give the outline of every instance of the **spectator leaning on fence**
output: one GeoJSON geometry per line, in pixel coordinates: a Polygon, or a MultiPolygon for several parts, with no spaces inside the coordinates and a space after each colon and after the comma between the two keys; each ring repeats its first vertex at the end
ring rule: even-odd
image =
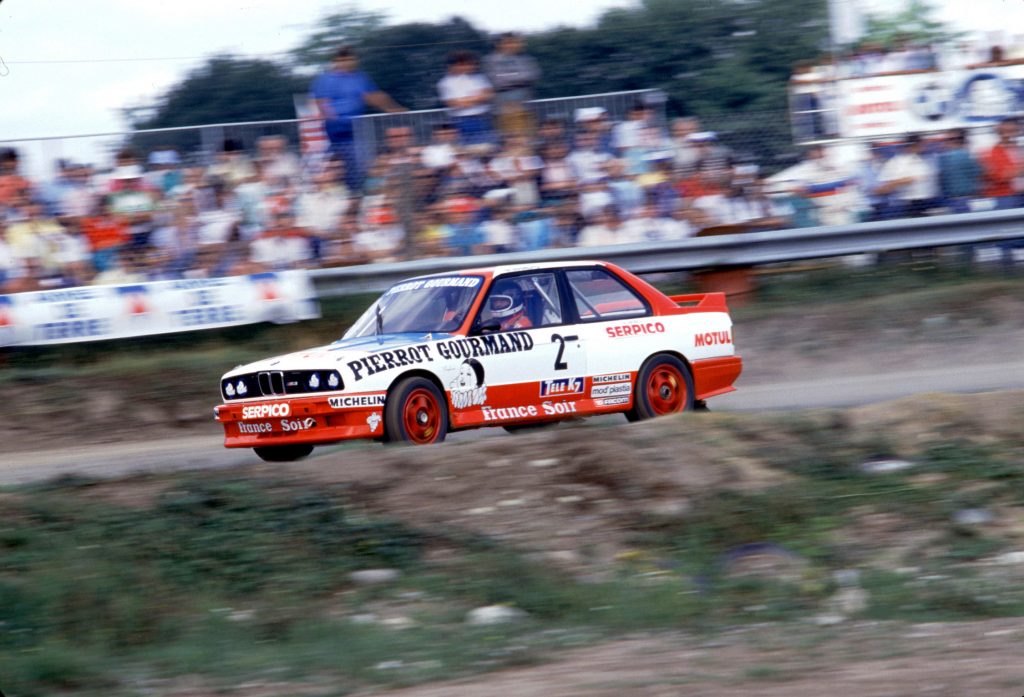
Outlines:
{"type": "Polygon", "coordinates": [[[351,47],[343,46],[336,51],[330,68],[316,77],[311,88],[311,92],[323,117],[332,152],[344,163],[346,170],[346,182],[351,190],[361,189],[362,173],[355,149],[353,119],[366,113],[366,105],[390,113],[406,110],[380,89],[366,73],[358,69],[358,59],[351,47]]]}
{"type": "Polygon", "coordinates": [[[536,60],[522,52],[524,43],[521,35],[513,31],[500,35],[495,51],[486,57],[484,63],[484,70],[494,89],[494,105],[497,116],[498,130],[505,136],[515,134],[523,135],[531,133],[533,129],[532,116],[526,104],[532,97],[532,87],[540,78],[540,69],[536,60]]]}
{"type": "Polygon", "coordinates": [[[937,160],[939,187],[943,200],[943,204],[954,213],[970,212],[970,201],[980,194],[982,179],[982,170],[980,165],[967,148],[966,131],[960,127],[947,132],[944,142],[944,151],[940,153],[937,160]]]}
{"type": "Polygon", "coordinates": [[[919,134],[909,134],[906,138],[902,150],[884,165],[879,175],[882,193],[892,195],[888,218],[914,217],[922,215],[933,204],[937,189],[936,174],[932,166],[923,156],[923,144],[919,134]]]}
{"type": "Polygon", "coordinates": [[[983,156],[986,183],[985,195],[996,199],[996,209],[1012,208],[1020,205],[1021,190],[1020,185],[1021,179],[1024,175],[1024,158],[1016,141],[1018,130],[1016,120],[1005,119],[995,127],[1000,141],[983,156]]]}
{"type": "Polygon", "coordinates": [[[460,134],[461,142],[466,145],[473,145],[491,143],[494,139],[493,135],[491,101],[494,95],[494,90],[489,80],[479,72],[476,54],[469,51],[455,51],[449,55],[447,74],[438,83],[438,92],[441,100],[450,111],[454,123],[460,134]]]}

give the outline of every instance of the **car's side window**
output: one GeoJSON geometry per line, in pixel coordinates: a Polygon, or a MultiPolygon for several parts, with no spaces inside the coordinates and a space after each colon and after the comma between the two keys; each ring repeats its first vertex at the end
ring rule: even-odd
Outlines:
{"type": "Polygon", "coordinates": [[[477,325],[494,331],[505,331],[558,325],[563,323],[562,305],[555,273],[537,273],[498,278],[493,284],[484,302],[477,325]]]}
{"type": "Polygon", "coordinates": [[[592,321],[642,316],[647,315],[649,310],[639,295],[606,270],[599,269],[576,269],[567,271],[566,275],[580,319],[584,321],[592,321]]]}

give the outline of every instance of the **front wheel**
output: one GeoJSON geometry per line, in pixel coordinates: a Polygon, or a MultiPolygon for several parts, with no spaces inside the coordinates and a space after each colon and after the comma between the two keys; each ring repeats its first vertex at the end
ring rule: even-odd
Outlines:
{"type": "Polygon", "coordinates": [[[448,416],[443,393],[435,384],[425,378],[411,377],[403,380],[394,387],[388,397],[385,409],[385,441],[390,442],[403,442],[418,445],[423,445],[441,442],[445,439],[448,427],[448,416]]]}
{"type": "Polygon", "coordinates": [[[256,455],[266,462],[289,462],[298,460],[307,456],[312,452],[314,446],[305,444],[298,444],[294,445],[268,446],[256,447],[253,449],[256,455]]]}
{"type": "Polygon", "coordinates": [[[694,406],[694,388],[692,376],[688,368],[683,362],[671,355],[659,355],[648,359],[637,376],[633,408],[627,414],[627,418],[631,421],[643,420],[680,412],[692,410],[694,406]]]}

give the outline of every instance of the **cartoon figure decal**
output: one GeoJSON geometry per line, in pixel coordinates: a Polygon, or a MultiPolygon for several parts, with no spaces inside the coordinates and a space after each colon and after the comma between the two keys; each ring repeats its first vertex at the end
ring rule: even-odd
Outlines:
{"type": "Polygon", "coordinates": [[[482,405],[486,400],[486,386],[484,382],[484,369],[481,363],[473,358],[467,358],[460,366],[458,374],[450,385],[452,405],[457,409],[463,409],[473,406],[482,405]]]}

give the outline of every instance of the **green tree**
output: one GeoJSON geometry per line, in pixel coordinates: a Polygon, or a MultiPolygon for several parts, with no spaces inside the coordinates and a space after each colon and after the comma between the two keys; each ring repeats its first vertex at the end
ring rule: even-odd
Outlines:
{"type": "MultiPolygon", "coordinates": [[[[293,95],[306,92],[308,80],[295,75],[287,66],[271,61],[225,56],[213,57],[191,72],[180,82],[168,90],[149,111],[149,115],[133,121],[134,129],[148,129],[248,121],[287,119],[295,118],[293,95]]],[[[211,144],[202,142],[201,134],[194,130],[137,136],[133,141],[134,146],[144,149],[160,146],[172,146],[187,151],[211,144]]],[[[242,138],[256,134],[240,130],[235,136],[242,138]]]]}
{"type": "Polygon", "coordinates": [[[925,43],[942,43],[958,38],[963,33],[953,31],[942,22],[934,18],[935,8],[926,0],[912,0],[901,10],[892,14],[880,15],[869,15],[865,33],[861,41],[881,44],[890,48],[901,39],[925,43]]]}
{"type": "Polygon", "coordinates": [[[381,12],[361,10],[355,4],[348,4],[339,9],[321,16],[310,33],[292,53],[293,60],[298,64],[316,66],[328,63],[333,53],[343,45],[360,46],[369,35],[384,28],[387,23],[387,15],[381,12]]]}

